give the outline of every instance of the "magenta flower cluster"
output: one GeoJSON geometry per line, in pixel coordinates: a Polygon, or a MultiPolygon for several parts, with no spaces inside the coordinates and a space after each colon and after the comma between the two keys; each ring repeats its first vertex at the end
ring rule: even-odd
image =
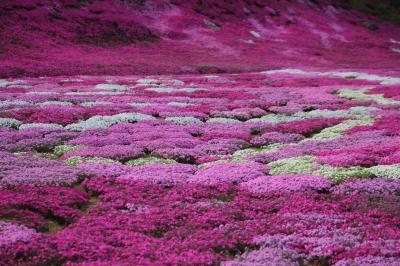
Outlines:
{"type": "MultiPolygon", "coordinates": [[[[14,262],[40,264],[72,262],[76,263],[127,264],[135,262],[141,264],[210,265],[232,260],[243,263],[268,264],[271,257],[276,261],[282,263],[286,261],[316,263],[332,262],[337,263],[354,260],[359,261],[372,257],[378,261],[389,261],[398,262],[399,253],[398,248],[400,233],[398,227],[399,217],[386,212],[386,202],[382,200],[369,201],[367,197],[356,195],[323,195],[280,193],[254,194],[235,185],[222,184],[211,186],[195,185],[157,186],[147,183],[129,180],[119,180],[102,178],[85,181],[83,186],[99,196],[101,201],[79,219],[62,230],[51,233],[35,234],[28,235],[29,231],[20,225],[18,234],[19,240],[9,239],[7,244],[2,250],[1,263],[6,264],[14,262]]],[[[67,195],[70,199],[57,207],[53,204],[49,207],[55,214],[58,207],[65,210],[81,203],[75,193],[67,195]]],[[[236,265],[232,262],[227,265],[236,265]]]]}

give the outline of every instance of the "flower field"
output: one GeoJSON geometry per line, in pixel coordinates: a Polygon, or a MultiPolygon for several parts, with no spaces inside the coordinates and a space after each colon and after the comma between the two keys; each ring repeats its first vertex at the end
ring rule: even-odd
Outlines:
{"type": "Polygon", "coordinates": [[[400,2],[394,0],[92,0],[0,0],[0,266],[204,266],[400,266],[400,2]]]}
{"type": "Polygon", "coordinates": [[[388,71],[334,71],[323,69],[282,69],[238,74],[199,75],[81,76],[5,79],[0,81],[0,263],[4,265],[250,265],[400,265],[400,74],[388,71]]]}

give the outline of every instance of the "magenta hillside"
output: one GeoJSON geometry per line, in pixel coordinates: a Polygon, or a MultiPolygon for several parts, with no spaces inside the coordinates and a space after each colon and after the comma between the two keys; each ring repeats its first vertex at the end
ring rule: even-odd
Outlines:
{"type": "Polygon", "coordinates": [[[49,265],[86,266],[187,266],[399,266],[400,260],[400,1],[378,1],[176,0],[2,0],[0,4],[0,265],[36,266],[49,265]]]}

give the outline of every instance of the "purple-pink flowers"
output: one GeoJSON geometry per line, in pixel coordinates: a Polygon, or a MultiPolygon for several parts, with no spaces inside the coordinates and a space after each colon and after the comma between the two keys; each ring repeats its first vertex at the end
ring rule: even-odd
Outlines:
{"type": "Polygon", "coordinates": [[[334,184],[322,176],[309,175],[301,174],[282,174],[284,175],[268,176],[264,176],[253,179],[242,184],[243,187],[254,193],[259,194],[282,193],[319,193],[326,191],[334,184]]]}

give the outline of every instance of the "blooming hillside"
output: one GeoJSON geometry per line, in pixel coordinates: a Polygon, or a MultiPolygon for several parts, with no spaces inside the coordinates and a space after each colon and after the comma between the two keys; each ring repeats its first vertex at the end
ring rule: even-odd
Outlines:
{"type": "Polygon", "coordinates": [[[398,266],[400,261],[400,28],[354,10],[344,9],[345,3],[322,1],[156,1],[71,1],[19,0],[0,2],[0,172],[0,265],[213,265],[236,266],[273,265],[398,266]]]}
{"type": "Polygon", "coordinates": [[[128,74],[206,73],[251,71],[302,66],[363,68],[370,66],[389,69],[397,68],[400,60],[400,29],[389,23],[351,9],[343,9],[345,1],[325,1],[205,0],[200,1],[190,0],[115,0],[93,1],[61,0],[56,1],[40,0],[2,0],[0,4],[0,77],[49,75],[98,74],[115,75],[128,74]]]}

